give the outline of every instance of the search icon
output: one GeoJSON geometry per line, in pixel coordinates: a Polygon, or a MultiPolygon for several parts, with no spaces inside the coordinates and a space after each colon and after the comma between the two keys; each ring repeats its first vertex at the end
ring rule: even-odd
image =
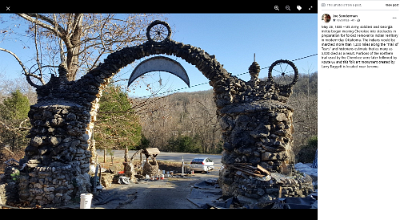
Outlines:
{"type": "Polygon", "coordinates": [[[285,7],[286,10],[290,11],[290,7],[291,6],[287,5],[285,7]]]}
{"type": "Polygon", "coordinates": [[[274,6],[274,10],[278,10],[279,12],[279,7],[280,6],[276,5],[274,6]]]}

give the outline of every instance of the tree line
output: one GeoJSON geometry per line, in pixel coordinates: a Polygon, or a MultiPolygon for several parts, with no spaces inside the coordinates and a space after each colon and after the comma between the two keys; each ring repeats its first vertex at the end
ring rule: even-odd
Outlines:
{"type": "MultiPolygon", "coordinates": [[[[153,98],[146,101],[150,104],[137,112],[139,116],[142,127],[142,134],[149,142],[149,147],[157,147],[163,151],[176,151],[187,152],[210,153],[221,153],[222,147],[221,129],[216,114],[216,107],[213,98],[213,90],[187,93],[176,93],[168,96],[153,98]]],[[[297,154],[303,146],[307,144],[309,139],[317,136],[318,130],[317,124],[318,116],[318,74],[316,72],[311,74],[300,74],[299,79],[293,89],[293,93],[288,103],[295,108],[294,117],[294,125],[295,127],[293,151],[297,154]]]]}

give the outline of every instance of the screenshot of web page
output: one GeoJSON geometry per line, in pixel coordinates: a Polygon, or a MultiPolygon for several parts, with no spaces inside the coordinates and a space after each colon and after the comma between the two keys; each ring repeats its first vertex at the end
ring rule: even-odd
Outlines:
{"type": "Polygon", "coordinates": [[[391,204],[400,194],[372,193],[371,189],[379,185],[381,179],[379,173],[388,174],[391,166],[395,166],[399,153],[397,140],[398,130],[397,125],[400,121],[397,112],[399,96],[400,52],[399,42],[400,24],[399,1],[340,1],[318,0],[318,51],[319,95],[318,111],[319,115],[319,152],[320,156],[319,177],[321,184],[319,191],[321,197],[319,211],[326,214],[327,219],[334,219],[341,218],[348,219],[361,218],[374,219],[378,218],[387,219],[394,219],[399,216],[392,212],[398,208],[391,204]],[[379,194],[379,200],[388,201],[384,203],[373,203],[370,196],[379,194]],[[341,211],[335,212],[328,212],[333,206],[341,211]],[[372,184],[362,184],[365,180],[372,184]],[[379,117],[390,117],[388,120],[379,117]],[[383,210],[391,210],[384,214],[383,210]],[[392,152],[387,154],[383,153],[388,151],[392,152]]]}
{"type": "MultiPolygon", "coordinates": [[[[303,85],[308,96],[295,108],[294,117],[299,117],[301,111],[311,113],[306,109],[315,109],[314,124],[306,119],[295,125],[295,133],[310,132],[312,126],[318,138],[318,172],[319,214],[325,219],[364,219],[369,217],[387,219],[395,219],[399,216],[386,210],[396,211],[397,206],[390,198],[400,196],[395,187],[397,182],[391,177],[395,175],[399,144],[397,140],[399,119],[398,113],[400,61],[399,32],[399,0],[387,1],[350,1],[318,0],[308,2],[285,2],[269,3],[257,9],[256,13],[244,6],[245,13],[204,13],[210,10],[199,5],[198,13],[185,14],[179,13],[165,14],[168,23],[172,26],[173,32],[171,39],[203,48],[218,59],[229,72],[246,82],[250,80],[249,65],[256,60],[261,66],[260,79],[267,77],[268,67],[277,59],[287,59],[295,64],[303,78],[308,77],[309,81],[303,85]],[[317,79],[318,85],[315,91],[311,89],[311,78],[317,79]],[[309,127],[304,126],[299,123],[308,123],[309,127]],[[316,97],[310,98],[314,91],[316,97]],[[311,104],[319,108],[311,108],[311,104]]],[[[26,21],[19,23],[21,16],[10,14],[41,11],[49,13],[44,21],[56,18],[58,9],[53,10],[37,6],[31,7],[4,2],[0,11],[0,48],[4,48],[19,56],[25,65],[34,68],[42,50],[35,49],[33,29],[26,21]],[[11,34],[18,31],[15,27],[20,31],[15,39],[11,34]],[[24,38],[29,36],[25,33],[31,33],[31,39],[24,38]]],[[[208,80],[192,65],[172,56],[186,69],[192,82],[191,90],[179,81],[173,81],[171,90],[163,90],[158,95],[169,95],[178,91],[187,92],[212,89],[208,80]]],[[[22,71],[20,64],[8,53],[3,50],[0,54],[0,78],[12,82],[22,71]]],[[[79,8],[87,12],[117,13],[116,20],[122,20],[133,13],[129,7],[118,7],[114,4],[107,8],[79,8]]],[[[145,81],[141,88],[137,87],[133,96],[137,98],[150,97],[149,86],[165,85],[166,81],[159,72],[154,75],[152,81],[145,81]]],[[[53,43],[54,53],[42,55],[53,63],[39,64],[53,68],[43,75],[49,78],[51,73],[57,74],[59,40],[50,39],[49,44],[53,43]]],[[[128,80],[131,69],[125,70],[120,81],[128,80]]],[[[76,10],[68,7],[60,9],[64,12],[76,10]]],[[[102,61],[107,54],[92,61],[102,61]]],[[[50,32],[43,32],[42,40],[50,32]]],[[[100,46],[105,41],[92,43],[100,46]]],[[[87,63],[89,67],[95,64],[87,63]]]]}

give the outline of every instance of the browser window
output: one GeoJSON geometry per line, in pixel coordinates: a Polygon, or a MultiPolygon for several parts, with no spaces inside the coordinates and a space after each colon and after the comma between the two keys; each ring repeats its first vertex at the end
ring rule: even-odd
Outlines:
{"type": "MultiPolygon", "coordinates": [[[[169,39],[202,48],[212,58],[218,60],[229,73],[245,82],[267,81],[270,66],[277,81],[286,78],[293,81],[294,69],[298,70],[299,80],[289,104],[294,106],[295,130],[293,136],[298,151],[309,141],[317,141],[320,148],[317,155],[320,162],[318,166],[319,176],[320,207],[319,214],[327,218],[337,219],[348,213],[353,218],[371,217],[369,210],[386,210],[382,212],[372,212],[375,219],[387,214],[391,218],[389,210],[396,210],[396,203],[386,202],[389,196],[399,196],[396,189],[390,188],[392,179],[379,178],[378,174],[390,168],[394,177],[398,151],[397,135],[399,121],[397,112],[399,71],[399,1],[349,1],[320,0],[306,2],[280,1],[265,3],[258,7],[251,3],[241,3],[233,7],[238,13],[208,13],[212,7],[205,3],[194,7],[197,13],[166,13],[162,16],[172,28],[162,37],[163,29],[154,29],[154,40],[169,39]],[[249,67],[254,61],[259,64],[260,73],[252,75],[249,67]],[[341,210],[332,212],[332,207],[341,210]]],[[[6,89],[18,87],[21,75],[24,81],[27,70],[34,84],[47,84],[53,75],[58,76],[58,66],[67,54],[67,45],[53,33],[64,34],[56,30],[72,31],[73,16],[60,16],[61,12],[76,11],[76,7],[70,8],[53,8],[5,2],[0,10],[0,95],[6,94],[6,89]],[[43,17],[37,14],[19,15],[13,13],[44,11],[43,17]],[[35,26],[31,23],[39,20],[43,23],[35,26]],[[65,26],[54,26],[56,20],[65,26]]],[[[126,46],[110,46],[113,39],[120,43],[120,37],[138,31],[130,38],[135,38],[142,43],[149,40],[145,34],[147,25],[153,20],[160,19],[157,14],[137,15],[134,23],[130,17],[135,9],[115,4],[99,8],[88,8],[86,4],[78,9],[89,12],[103,12],[96,19],[105,23],[93,31],[87,22],[84,33],[87,38],[80,45],[88,46],[87,50],[74,54],[82,57],[81,62],[75,62],[69,66],[81,65],[76,78],[84,76],[87,71],[95,67],[110,54],[126,46]],[[124,19],[141,26],[141,30],[125,31],[132,27],[122,25],[124,19]],[[115,17],[104,14],[115,13],[115,17]],[[125,28],[112,29],[120,25],[125,28]]],[[[131,87],[126,85],[130,74],[143,59],[123,69],[115,77],[115,83],[123,88],[130,98],[137,100],[166,97],[181,92],[198,92],[202,95],[213,89],[206,77],[196,67],[176,56],[169,56],[187,73],[190,84],[162,70],[147,74],[131,87]]],[[[188,117],[186,112],[160,110],[164,104],[152,107],[143,118],[143,133],[148,132],[148,139],[162,150],[173,136],[195,136],[198,128],[209,126],[217,127],[218,119],[210,117],[216,112],[204,102],[192,108],[194,112],[204,110],[204,115],[197,117],[189,117],[198,120],[183,129],[182,125],[168,127],[172,118],[176,121],[185,121],[188,117]]],[[[211,153],[221,154],[221,128],[200,134],[211,153]]],[[[176,106],[182,106],[187,111],[187,104],[192,98],[178,100],[176,106]]],[[[89,22],[96,17],[84,13],[84,21],[89,22]]],[[[154,6],[145,2],[144,11],[152,11],[154,6]]],[[[312,169],[311,162],[304,171],[312,169]]],[[[36,92],[27,88],[26,92],[36,92]]],[[[317,156],[313,165],[317,165],[317,156]]]]}
{"type": "Polygon", "coordinates": [[[395,164],[399,151],[397,147],[384,148],[392,152],[383,157],[375,156],[386,150],[375,148],[379,146],[393,146],[393,140],[377,137],[398,137],[397,125],[400,121],[396,113],[392,118],[389,109],[397,109],[399,73],[400,73],[399,20],[400,15],[399,10],[400,1],[342,1],[318,0],[318,61],[319,83],[319,101],[318,105],[319,121],[320,188],[320,212],[325,213],[333,206],[338,208],[340,212],[328,212],[329,219],[343,218],[348,219],[362,218],[371,219],[379,218],[386,219],[391,219],[398,215],[392,212],[398,208],[393,205],[386,205],[391,203],[392,198],[397,198],[399,194],[381,194],[380,199],[389,203],[370,203],[368,184],[359,188],[361,180],[373,173],[391,173],[388,169],[381,169],[371,164],[384,164],[385,168],[395,164]],[[382,120],[376,115],[389,116],[392,120],[382,120]],[[389,211],[384,214],[383,210],[389,211]]]}

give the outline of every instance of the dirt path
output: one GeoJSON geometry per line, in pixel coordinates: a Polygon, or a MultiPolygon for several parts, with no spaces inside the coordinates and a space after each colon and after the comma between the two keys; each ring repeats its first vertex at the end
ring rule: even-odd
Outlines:
{"type": "Polygon", "coordinates": [[[191,177],[179,178],[167,178],[163,181],[141,181],[137,184],[123,185],[113,184],[113,186],[106,189],[98,196],[93,199],[92,204],[92,208],[97,209],[198,209],[198,207],[189,201],[187,197],[190,193],[194,184],[209,178],[218,178],[218,171],[213,171],[207,174],[205,173],[195,173],[195,175],[191,177]]]}
{"type": "Polygon", "coordinates": [[[120,208],[133,209],[195,209],[199,208],[186,199],[186,196],[190,193],[192,180],[190,179],[184,179],[182,180],[178,180],[172,181],[165,183],[160,182],[140,191],[137,198],[134,202],[128,204],[120,208]]]}

